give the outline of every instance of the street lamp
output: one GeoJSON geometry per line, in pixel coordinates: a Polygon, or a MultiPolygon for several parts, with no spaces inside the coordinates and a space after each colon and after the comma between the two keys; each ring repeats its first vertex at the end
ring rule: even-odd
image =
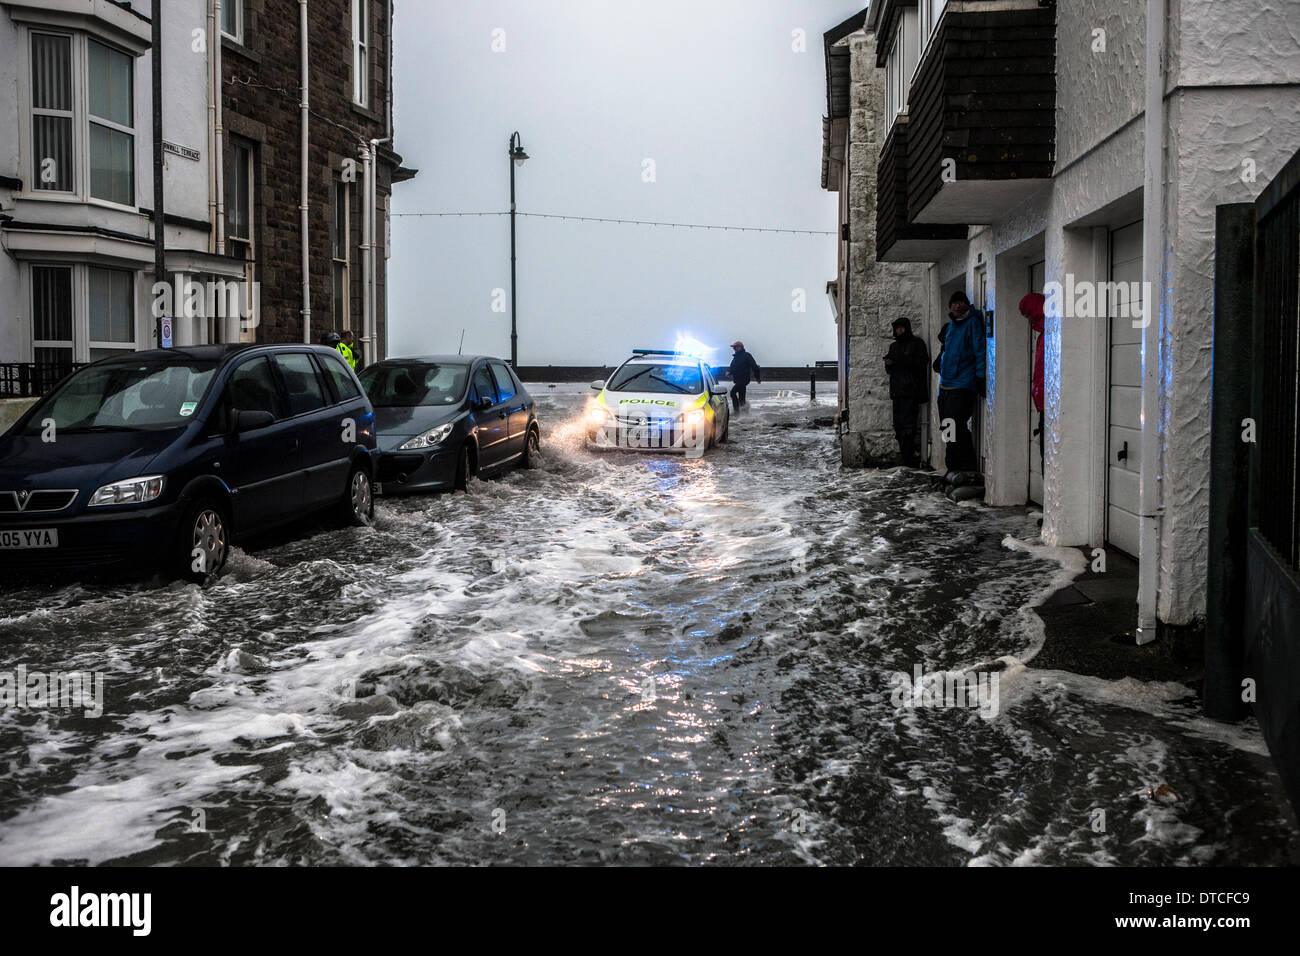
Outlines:
{"type": "Polygon", "coordinates": [[[516,212],[515,189],[515,166],[522,167],[528,156],[521,144],[520,135],[517,131],[511,135],[508,147],[508,156],[513,161],[510,166],[510,221],[511,243],[511,366],[517,369],[518,365],[517,341],[516,268],[516,212]]]}

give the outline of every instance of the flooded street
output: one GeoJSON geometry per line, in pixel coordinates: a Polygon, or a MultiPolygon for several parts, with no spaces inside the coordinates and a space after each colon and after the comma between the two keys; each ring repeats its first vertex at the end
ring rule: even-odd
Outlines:
{"type": "Polygon", "coordinates": [[[540,468],[472,484],[470,494],[380,499],[375,528],[327,530],[237,550],[223,577],[210,587],[156,581],[0,591],[0,670],[103,672],[105,714],[9,708],[0,711],[0,864],[116,863],[265,865],[566,863],[873,864],[1280,864],[1300,858],[1300,836],[1258,730],[1203,720],[1195,695],[1184,685],[1104,681],[1032,667],[1043,629],[1028,605],[1044,599],[1082,568],[1080,554],[1038,546],[1036,521],[1021,510],[951,504],[914,472],[841,471],[833,429],[815,426],[834,406],[809,407],[805,386],[754,386],[750,416],[734,421],[730,441],[700,460],[584,451],[578,422],[588,388],[531,386],[544,428],[540,468]],[[899,707],[897,676],[974,670],[997,677],[995,707],[899,707]]]}

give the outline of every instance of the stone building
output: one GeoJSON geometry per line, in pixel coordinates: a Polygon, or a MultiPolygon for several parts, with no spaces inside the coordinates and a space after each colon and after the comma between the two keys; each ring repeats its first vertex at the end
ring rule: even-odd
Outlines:
{"type": "Polygon", "coordinates": [[[355,328],[371,361],[384,354],[388,202],[392,183],[412,175],[391,148],[391,2],[367,0],[168,0],[164,7],[162,65],[166,284],[158,284],[153,262],[152,28],[149,1],[0,0],[0,127],[14,132],[0,141],[0,395],[37,393],[70,367],[114,352],[158,347],[163,315],[172,319],[172,343],[315,340],[323,328],[355,328]],[[305,71],[310,102],[306,119],[306,190],[303,195],[301,81],[305,71]]]}
{"type": "MultiPolygon", "coordinates": [[[[876,37],[863,29],[867,14],[865,10],[824,34],[827,87],[827,114],[824,120],[822,188],[839,193],[839,235],[836,278],[828,289],[836,306],[841,415],[848,420],[842,438],[842,462],[849,467],[892,465],[900,460],[893,429],[889,381],[882,361],[892,341],[892,322],[901,315],[910,318],[915,333],[929,342],[937,332],[935,304],[926,296],[925,267],[910,263],[882,262],[877,258],[877,185],[884,124],[885,83],[876,66],[876,37]]],[[[930,458],[928,429],[922,432],[922,460],[930,458]]]]}
{"type": "MultiPolygon", "coordinates": [[[[828,183],[834,182],[835,123],[843,123],[848,168],[838,173],[849,240],[843,251],[850,426],[875,431],[880,418],[865,410],[855,423],[854,400],[871,405],[870,371],[889,310],[928,309],[931,348],[950,292],[962,288],[988,314],[988,393],[974,422],[989,504],[1042,504],[1045,541],[1060,546],[1111,547],[1138,560],[1138,640],[1152,640],[1159,628],[1198,628],[1205,612],[1216,205],[1253,201],[1300,145],[1300,48],[1293,40],[1300,7],[1296,0],[1081,0],[1067,5],[1031,0],[875,0],[834,40],[850,70],[827,68],[831,90],[871,90],[868,100],[831,99],[828,183]],[[1029,290],[1047,293],[1044,457],[1040,460],[1029,381],[1035,338],[1016,306],[1029,290]],[[859,49],[879,80],[858,87],[859,49]],[[867,224],[875,219],[875,247],[867,247],[867,224]],[[873,158],[854,161],[858,142],[873,158]],[[875,121],[856,119],[859,101],[875,121]]],[[[942,445],[932,444],[931,462],[942,468],[942,445]]]]}

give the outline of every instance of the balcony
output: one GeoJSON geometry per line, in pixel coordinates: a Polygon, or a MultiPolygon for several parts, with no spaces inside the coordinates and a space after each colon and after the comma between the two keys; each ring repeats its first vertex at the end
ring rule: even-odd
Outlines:
{"type": "Polygon", "coordinates": [[[897,118],[886,139],[877,168],[877,193],[876,246],[877,260],[885,262],[936,262],[966,241],[967,229],[964,224],[913,224],[908,222],[909,119],[906,114],[897,118]]]}
{"type": "Polygon", "coordinates": [[[995,4],[953,0],[945,12],[911,84],[909,107],[907,206],[909,224],[987,224],[999,218],[1051,179],[1055,157],[1055,7],[1021,4],[1009,9],[1007,0],[995,4]]]}

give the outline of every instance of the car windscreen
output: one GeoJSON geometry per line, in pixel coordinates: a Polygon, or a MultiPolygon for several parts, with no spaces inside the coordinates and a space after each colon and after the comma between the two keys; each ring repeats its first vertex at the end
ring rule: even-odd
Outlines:
{"type": "Polygon", "coordinates": [[[703,391],[702,377],[698,366],[667,363],[636,363],[622,366],[611,379],[607,386],[612,391],[631,391],[653,393],[684,394],[698,394],[703,391]]]}
{"type": "Polygon", "coordinates": [[[452,405],[464,400],[469,365],[454,363],[384,363],[366,368],[359,375],[361,383],[374,407],[407,407],[452,405]]]}
{"type": "Polygon", "coordinates": [[[116,362],[80,369],[43,401],[25,427],[23,435],[45,434],[52,419],[56,435],[111,431],[165,430],[187,425],[199,407],[215,374],[216,363],[203,361],[165,362],[150,361],[137,363],[116,362]]]}

